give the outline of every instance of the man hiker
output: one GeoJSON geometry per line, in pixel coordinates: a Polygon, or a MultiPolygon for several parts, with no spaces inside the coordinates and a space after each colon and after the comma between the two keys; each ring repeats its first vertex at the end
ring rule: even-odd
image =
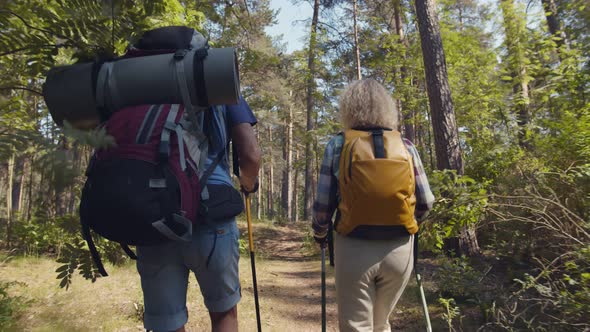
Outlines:
{"type": "Polygon", "coordinates": [[[326,244],[329,226],[333,213],[337,211],[335,223],[335,276],[339,331],[390,331],[389,317],[406,286],[412,272],[414,252],[414,235],[418,230],[417,220],[422,220],[432,207],[434,200],[417,150],[409,140],[402,138],[397,130],[399,114],[390,95],[384,87],[372,78],[353,82],[343,91],[339,101],[341,120],[344,132],[332,138],[327,145],[320,173],[312,223],[315,239],[323,248],[326,244]]]}
{"type": "MultiPolygon", "coordinates": [[[[234,216],[226,219],[211,220],[193,225],[192,239],[190,242],[172,241],[156,246],[137,246],[137,269],[141,278],[141,284],[144,297],[144,325],[147,330],[158,331],[183,331],[188,318],[186,301],[189,272],[193,272],[197,280],[211,319],[212,331],[238,331],[237,304],[241,297],[238,268],[239,254],[239,233],[234,216]]],[[[209,139],[208,150],[208,158],[204,169],[209,169],[213,163],[217,163],[206,182],[210,200],[219,204],[208,204],[211,209],[214,205],[217,210],[229,209],[231,204],[236,204],[236,194],[240,205],[242,202],[239,193],[232,193],[233,187],[230,175],[229,154],[228,148],[231,139],[239,161],[240,175],[239,180],[242,191],[249,193],[256,190],[261,154],[253,128],[257,121],[247,102],[241,96],[237,105],[212,106],[208,111],[210,115],[205,117],[204,132],[209,139]]]]}
{"type": "MultiPolygon", "coordinates": [[[[215,221],[214,227],[208,224],[195,225],[191,243],[171,242],[156,246],[137,247],[137,268],[141,278],[141,283],[144,296],[144,325],[146,329],[156,331],[184,331],[184,326],[188,319],[186,300],[189,272],[194,272],[211,319],[212,331],[237,331],[237,304],[241,297],[238,268],[239,254],[239,232],[234,218],[215,221]]],[[[209,147],[209,162],[218,155],[221,149],[227,149],[227,142],[231,139],[237,152],[240,168],[240,183],[243,191],[248,192],[255,190],[261,155],[252,126],[256,124],[256,119],[246,101],[241,98],[239,105],[229,105],[221,107],[227,119],[226,123],[215,117],[209,147]]],[[[209,184],[232,186],[229,163],[225,157],[206,182],[209,184]]]]}

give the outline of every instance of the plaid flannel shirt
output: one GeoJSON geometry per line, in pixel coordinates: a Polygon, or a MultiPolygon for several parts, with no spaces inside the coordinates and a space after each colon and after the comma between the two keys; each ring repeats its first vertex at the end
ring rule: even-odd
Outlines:
{"type": "MultiPolygon", "coordinates": [[[[340,155],[344,141],[343,135],[337,135],[330,140],[326,147],[323,160],[321,167],[316,198],[313,208],[313,216],[312,227],[316,237],[324,237],[326,234],[333,215],[337,208],[339,201],[339,197],[338,180],[340,155]]],[[[432,208],[434,201],[434,197],[432,193],[419,155],[413,143],[404,138],[403,142],[411,156],[414,164],[416,205],[415,210],[415,216],[416,220],[420,221],[424,219],[432,208]]]]}

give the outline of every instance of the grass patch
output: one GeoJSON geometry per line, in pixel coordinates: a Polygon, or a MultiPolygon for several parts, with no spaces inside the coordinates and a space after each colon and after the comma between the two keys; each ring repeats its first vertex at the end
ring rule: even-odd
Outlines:
{"type": "Polygon", "coordinates": [[[14,328],[14,322],[18,319],[22,312],[31,302],[24,299],[23,297],[11,295],[10,288],[17,286],[23,286],[21,282],[16,281],[6,282],[0,281],[0,325],[3,329],[8,330],[14,328]]]}

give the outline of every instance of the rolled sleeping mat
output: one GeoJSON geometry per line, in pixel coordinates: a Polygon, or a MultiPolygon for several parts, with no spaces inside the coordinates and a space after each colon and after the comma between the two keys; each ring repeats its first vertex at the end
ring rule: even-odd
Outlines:
{"type": "Polygon", "coordinates": [[[225,104],[237,104],[239,97],[239,76],[235,48],[209,48],[206,56],[202,59],[202,50],[190,50],[180,56],[173,53],[121,59],[103,64],[99,68],[94,64],[82,64],[56,68],[49,72],[43,91],[46,103],[55,122],[61,126],[65,119],[78,129],[92,128],[108,118],[110,114],[126,107],[147,104],[184,104],[181,86],[186,85],[191,104],[202,106],[225,104]],[[183,62],[179,72],[177,61],[183,62]],[[177,79],[180,72],[181,80],[177,79]]]}
{"type": "Polygon", "coordinates": [[[92,129],[98,125],[103,117],[98,109],[95,97],[95,93],[96,81],[100,65],[93,63],[82,63],[73,65],[57,67],[52,69],[48,72],[46,80],[43,86],[43,96],[55,123],[62,127],[65,119],[75,127],[81,129],[92,129]]]}

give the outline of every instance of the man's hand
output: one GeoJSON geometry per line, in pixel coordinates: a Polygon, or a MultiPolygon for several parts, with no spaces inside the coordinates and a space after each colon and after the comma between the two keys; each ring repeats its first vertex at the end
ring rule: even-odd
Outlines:
{"type": "Polygon", "coordinates": [[[242,192],[246,193],[247,194],[254,193],[258,190],[259,184],[257,177],[252,178],[242,175],[239,179],[242,192]]]}

